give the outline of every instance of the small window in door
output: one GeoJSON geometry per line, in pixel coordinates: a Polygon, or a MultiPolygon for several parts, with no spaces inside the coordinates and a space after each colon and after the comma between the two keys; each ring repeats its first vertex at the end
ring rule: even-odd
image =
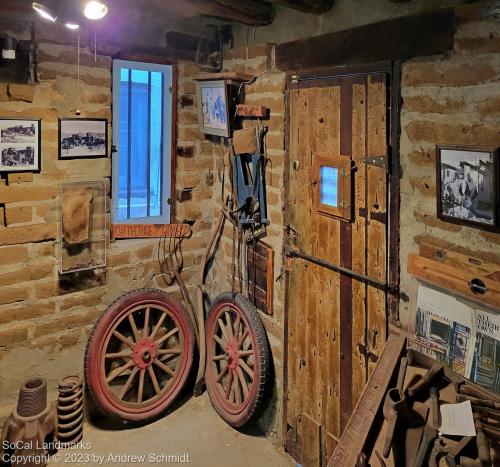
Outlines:
{"type": "Polygon", "coordinates": [[[170,222],[170,212],[169,201],[171,189],[172,105],[172,66],[117,60],[113,60],[113,142],[116,148],[113,158],[113,166],[112,219],[113,223],[141,223],[158,224],[170,222]]]}
{"type": "Polygon", "coordinates": [[[315,185],[315,199],[316,213],[338,218],[342,220],[350,221],[352,217],[351,167],[351,162],[350,158],[342,156],[315,156],[314,161],[315,185]]]}

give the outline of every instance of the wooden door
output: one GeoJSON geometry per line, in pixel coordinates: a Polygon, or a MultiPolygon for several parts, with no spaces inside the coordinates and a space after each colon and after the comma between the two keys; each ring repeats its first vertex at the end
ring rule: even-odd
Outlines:
{"type": "MultiPolygon", "coordinates": [[[[387,75],[382,72],[304,81],[290,84],[289,91],[290,124],[289,129],[289,160],[288,215],[289,249],[372,278],[385,284],[387,273],[387,168],[366,162],[367,156],[386,156],[388,144],[387,117],[387,75]],[[319,212],[315,207],[318,180],[313,171],[316,159],[340,156],[352,161],[351,222],[319,212]]],[[[326,465],[382,349],[387,338],[386,295],[383,287],[325,267],[313,261],[291,255],[287,262],[288,275],[287,318],[287,368],[285,405],[287,430],[287,448],[304,467],[326,465]]],[[[376,161],[385,162],[383,157],[376,161]]]]}

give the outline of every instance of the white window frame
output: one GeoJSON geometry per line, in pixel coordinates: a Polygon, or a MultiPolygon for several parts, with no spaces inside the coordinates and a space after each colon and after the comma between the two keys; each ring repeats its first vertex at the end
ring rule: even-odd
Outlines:
{"type": "Polygon", "coordinates": [[[172,91],[173,87],[174,71],[172,66],[114,59],[112,69],[113,90],[112,97],[113,107],[112,111],[113,119],[112,131],[113,137],[113,144],[116,149],[112,154],[112,185],[111,218],[113,224],[168,224],[171,220],[171,210],[170,206],[172,187],[172,143],[173,139],[172,122],[174,117],[173,106],[174,105],[172,91]],[[120,145],[120,85],[122,68],[164,73],[164,110],[162,182],[162,195],[161,204],[163,213],[159,216],[151,216],[129,219],[118,219],[119,201],[119,161],[120,155],[119,151],[120,145]]]}

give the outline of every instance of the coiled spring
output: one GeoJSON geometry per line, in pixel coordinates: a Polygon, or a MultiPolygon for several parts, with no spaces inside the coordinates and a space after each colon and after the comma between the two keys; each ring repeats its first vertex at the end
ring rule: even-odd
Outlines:
{"type": "Polygon", "coordinates": [[[67,446],[78,443],[82,439],[83,433],[83,418],[84,414],[83,407],[83,384],[81,379],[77,376],[69,376],[62,379],[59,383],[58,389],[59,393],[57,410],[58,414],[58,435],[59,441],[62,445],[67,446]]]}

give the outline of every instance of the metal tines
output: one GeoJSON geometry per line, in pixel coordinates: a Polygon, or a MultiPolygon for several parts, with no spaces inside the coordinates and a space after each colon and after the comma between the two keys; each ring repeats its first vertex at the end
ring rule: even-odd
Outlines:
{"type": "Polygon", "coordinates": [[[83,384],[81,379],[77,376],[69,376],[62,379],[59,383],[58,389],[59,393],[57,409],[58,417],[58,436],[60,444],[64,446],[69,446],[77,443],[82,439],[83,433],[83,384]]]}

